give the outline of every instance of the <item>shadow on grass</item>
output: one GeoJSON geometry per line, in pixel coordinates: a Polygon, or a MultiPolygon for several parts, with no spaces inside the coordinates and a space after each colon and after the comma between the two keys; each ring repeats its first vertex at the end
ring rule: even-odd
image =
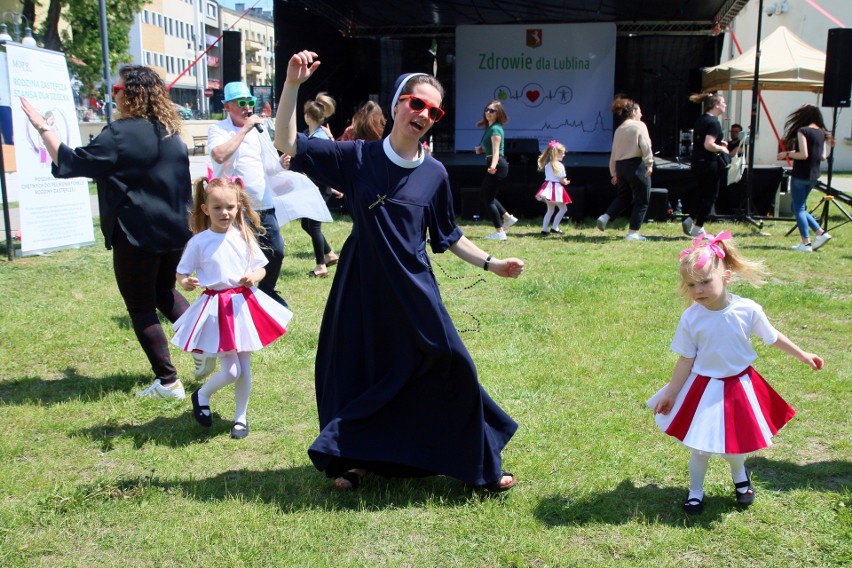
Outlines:
{"type": "Polygon", "coordinates": [[[800,489],[814,489],[819,491],[842,492],[852,487],[852,462],[839,460],[800,464],[787,461],[774,460],[763,457],[751,457],[746,462],[747,468],[754,473],[753,477],[758,488],[762,486],[775,491],[788,491],[800,489]]]}
{"type": "Polygon", "coordinates": [[[543,498],[535,508],[534,515],[541,522],[550,527],[576,525],[603,524],[619,525],[636,522],[647,524],[660,524],[680,527],[693,526],[711,529],[723,515],[737,509],[732,489],[730,497],[709,495],[705,497],[703,514],[690,515],[682,511],[682,503],[688,493],[685,487],[662,487],[652,484],[637,487],[631,480],[625,479],[612,491],[575,498],[562,495],[552,495],[543,498]]]}
{"type": "Polygon", "coordinates": [[[329,511],[359,511],[406,507],[453,507],[481,498],[499,498],[474,492],[455,479],[443,477],[433,477],[413,479],[391,479],[375,476],[368,476],[357,491],[342,491],[335,488],[333,482],[308,464],[277,470],[259,470],[241,469],[224,472],[212,477],[177,481],[165,481],[158,478],[154,469],[149,476],[138,478],[123,478],[94,486],[82,490],[84,494],[112,499],[116,496],[138,496],[150,489],[178,492],[186,498],[201,502],[233,500],[250,503],[261,502],[275,506],[284,513],[319,509],[329,511]]]}
{"type": "Polygon", "coordinates": [[[130,393],[140,384],[151,379],[147,376],[114,374],[96,378],[78,374],[75,368],[69,367],[63,371],[63,378],[54,380],[37,377],[28,377],[3,381],[0,385],[0,403],[25,405],[32,404],[56,404],[71,401],[81,401],[88,402],[100,400],[113,391],[130,393]]]}
{"type": "MultiPolygon", "coordinates": [[[[110,421],[103,424],[79,430],[72,435],[82,436],[98,444],[101,451],[106,452],[113,450],[117,439],[131,439],[135,448],[139,449],[151,443],[163,446],[178,448],[200,443],[215,437],[229,434],[233,422],[223,420],[214,412],[213,417],[213,425],[209,428],[202,428],[194,420],[188,407],[178,416],[160,416],[144,423],[110,421]]],[[[157,400],[152,403],[178,405],[183,403],[157,400]]]]}

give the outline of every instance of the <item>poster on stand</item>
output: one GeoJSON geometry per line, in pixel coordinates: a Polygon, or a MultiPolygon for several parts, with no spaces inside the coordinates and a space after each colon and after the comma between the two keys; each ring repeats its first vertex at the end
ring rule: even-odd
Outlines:
{"type": "Polygon", "coordinates": [[[614,85],[616,45],[616,23],[584,23],[578,24],[482,25],[457,27],[455,56],[456,102],[455,142],[457,151],[470,151],[480,144],[484,128],[475,124],[484,118],[484,108],[493,100],[500,101],[510,120],[504,127],[506,139],[536,139],[540,150],[551,140],[558,140],[571,152],[610,152],[613,132],[610,107],[614,85]]]}
{"type": "Polygon", "coordinates": [[[94,232],[88,182],[85,178],[57,179],[50,174],[52,161],[39,134],[32,126],[21,108],[20,98],[24,97],[40,111],[62,142],[74,148],[82,145],[72,88],[64,54],[36,48],[32,48],[6,43],[7,75],[0,78],[0,88],[8,92],[11,106],[17,177],[22,256],[39,254],[53,250],[95,244],[94,232]]]}

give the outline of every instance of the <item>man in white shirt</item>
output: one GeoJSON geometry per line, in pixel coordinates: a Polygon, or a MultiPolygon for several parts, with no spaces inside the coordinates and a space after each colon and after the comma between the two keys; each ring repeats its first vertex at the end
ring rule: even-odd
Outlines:
{"type": "MultiPolygon", "coordinates": [[[[259,215],[267,234],[259,236],[258,241],[268,261],[265,277],[257,287],[286,307],[288,303],[274,290],[281,270],[284,251],[284,244],[273,201],[273,193],[269,186],[264,168],[261,136],[269,136],[262,129],[263,118],[253,112],[257,99],[253,96],[244,82],[231,82],[224,86],[224,108],[228,117],[210,127],[208,133],[208,145],[211,158],[215,164],[216,175],[235,176],[241,178],[252,207],[259,215]]],[[[286,168],[289,159],[284,155],[280,159],[281,166],[286,168]]]]}

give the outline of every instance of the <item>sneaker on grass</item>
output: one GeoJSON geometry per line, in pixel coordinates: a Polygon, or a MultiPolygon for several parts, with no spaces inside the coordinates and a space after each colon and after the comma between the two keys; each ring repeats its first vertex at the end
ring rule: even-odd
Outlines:
{"type": "Polygon", "coordinates": [[[212,357],[197,353],[191,353],[192,359],[193,357],[195,367],[194,371],[194,375],[196,379],[202,380],[209,376],[214,371],[217,359],[216,357],[212,357]]]}
{"type": "Polygon", "coordinates": [[[179,379],[170,385],[166,386],[161,384],[160,379],[156,379],[152,385],[135,393],[135,397],[158,398],[181,400],[185,398],[185,390],[182,383],[179,379]]]}

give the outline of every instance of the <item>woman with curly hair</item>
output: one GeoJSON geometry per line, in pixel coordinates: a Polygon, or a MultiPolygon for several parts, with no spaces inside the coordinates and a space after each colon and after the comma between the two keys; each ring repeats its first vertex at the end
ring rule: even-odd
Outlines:
{"type": "MultiPolygon", "coordinates": [[[[144,66],[125,66],[111,92],[121,117],[110,124],[86,146],[71,148],[61,142],[39,111],[22,97],[22,108],[33,126],[38,131],[53,162],[52,173],[57,178],[89,177],[95,179],[98,189],[100,222],[107,249],[112,249],[115,277],[135,333],[150,363],[155,379],[151,386],[139,392],[137,396],[184,399],[185,391],[170,358],[168,341],[157,315],[157,309],[172,323],[189,307],[187,301],[175,288],[175,274],[182,250],[191,236],[188,224],[188,210],[191,203],[191,183],[187,148],[178,135],[181,123],[162,78],[152,69],[144,66]]],[[[212,369],[205,369],[205,360],[197,359],[196,364],[197,374],[208,374],[212,369]]]]}

